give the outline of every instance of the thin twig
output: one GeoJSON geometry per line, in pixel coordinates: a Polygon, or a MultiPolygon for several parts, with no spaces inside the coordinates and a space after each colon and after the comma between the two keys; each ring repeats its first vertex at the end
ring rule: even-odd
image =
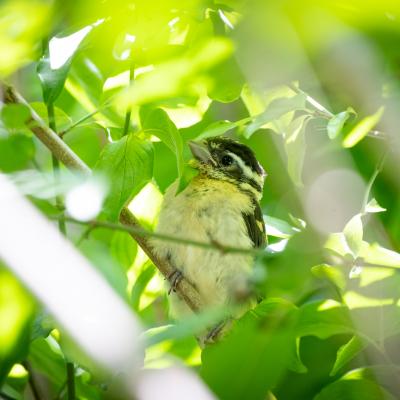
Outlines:
{"type": "Polygon", "coordinates": [[[366,208],[371,192],[374,183],[376,179],[379,174],[383,169],[386,159],[388,150],[386,148],[380,160],[376,166],[374,171],[367,185],[366,191],[364,197],[362,206],[361,211],[361,213],[365,213],[366,208]]]}
{"type": "MultiPolygon", "coordinates": [[[[306,95],[306,99],[307,103],[313,107],[316,111],[316,115],[326,119],[330,119],[335,116],[332,112],[327,109],[316,100],[305,92],[292,83],[287,86],[296,93],[306,95]]],[[[381,131],[377,130],[370,130],[367,134],[367,136],[379,139],[387,139],[387,134],[381,131]]]]}
{"type": "MultiPolygon", "coordinates": [[[[242,248],[230,246],[226,246],[214,240],[210,240],[210,242],[203,242],[160,233],[146,230],[141,227],[128,226],[120,224],[97,220],[83,221],[69,217],[65,217],[65,221],[71,223],[79,225],[88,226],[91,230],[95,228],[106,228],[106,229],[122,231],[135,234],[144,237],[152,237],[156,239],[189,246],[193,246],[211,250],[217,251],[223,254],[232,253],[255,255],[265,254],[265,250],[250,248],[242,248]]],[[[51,216],[50,219],[58,220],[59,216],[51,216]]]]}
{"type": "MultiPolygon", "coordinates": [[[[55,132],[57,132],[54,110],[54,103],[47,103],[47,111],[49,123],[49,127],[55,132]]],[[[55,185],[57,185],[59,181],[59,168],[60,168],[58,159],[52,154],[52,160],[53,170],[55,185]]],[[[63,213],[64,209],[63,199],[60,195],[56,195],[55,198],[56,206],[59,211],[63,213]]],[[[60,232],[66,237],[66,227],[64,217],[59,217],[58,224],[60,232]]]]}
{"type": "Polygon", "coordinates": [[[26,361],[22,363],[25,369],[27,370],[28,374],[28,380],[30,388],[31,388],[32,394],[35,400],[41,400],[41,397],[33,375],[33,370],[29,362],[27,361],[26,361]]]}
{"type": "MultiPolygon", "coordinates": [[[[60,161],[69,169],[78,171],[88,176],[92,173],[88,167],[61,139],[54,131],[47,127],[43,120],[39,117],[22,96],[17,93],[12,87],[3,84],[4,102],[16,104],[16,103],[23,104],[29,109],[31,114],[26,123],[29,128],[38,138],[55,156],[60,161]]],[[[143,250],[163,276],[167,277],[171,275],[176,269],[168,260],[162,259],[155,254],[151,245],[146,238],[132,231],[130,234],[143,250]]],[[[177,286],[176,290],[178,294],[195,313],[204,308],[202,299],[194,286],[186,279],[182,279],[177,286]]],[[[127,226],[135,228],[141,228],[140,224],[130,211],[126,208],[123,208],[120,215],[120,219],[121,223],[127,226]]]]}
{"type": "Polygon", "coordinates": [[[67,128],[59,133],[59,137],[62,138],[70,131],[96,114],[102,110],[105,106],[103,106],[84,116],[75,122],[73,123],[67,128]]]}

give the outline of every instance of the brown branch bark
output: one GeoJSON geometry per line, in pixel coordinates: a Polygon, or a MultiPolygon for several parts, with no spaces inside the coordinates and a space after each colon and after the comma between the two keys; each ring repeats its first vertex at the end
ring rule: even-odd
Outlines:
{"type": "MultiPolygon", "coordinates": [[[[0,82],[3,95],[4,103],[9,104],[24,104],[30,111],[30,116],[26,122],[27,126],[50,151],[54,156],[68,168],[90,176],[92,170],[82,161],[56,133],[49,128],[20,94],[14,88],[0,82]]],[[[167,279],[175,272],[175,267],[166,260],[156,256],[147,238],[138,235],[131,231],[130,234],[143,250],[163,276],[167,279]]],[[[177,285],[176,290],[178,294],[194,312],[199,312],[202,308],[202,301],[196,289],[190,282],[183,278],[177,285]]],[[[140,228],[141,226],[135,217],[127,208],[123,208],[120,215],[120,220],[123,225],[140,228]]]]}

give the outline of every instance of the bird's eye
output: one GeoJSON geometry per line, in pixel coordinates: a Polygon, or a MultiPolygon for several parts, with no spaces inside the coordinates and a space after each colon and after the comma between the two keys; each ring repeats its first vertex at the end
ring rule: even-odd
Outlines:
{"type": "Polygon", "coordinates": [[[228,155],[224,155],[221,160],[221,164],[224,166],[228,166],[232,164],[233,163],[233,159],[232,157],[228,155]]]}

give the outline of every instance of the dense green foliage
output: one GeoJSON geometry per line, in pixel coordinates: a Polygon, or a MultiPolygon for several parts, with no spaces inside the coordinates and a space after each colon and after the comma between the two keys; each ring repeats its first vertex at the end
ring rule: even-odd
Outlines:
{"type": "MultiPolygon", "coordinates": [[[[201,351],[193,337],[216,317],[213,311],[175,323],[168,317],[168,295],[162,278],[127,232],[66,221],[66,237],[84,255],[140,319],[148,337],[144,368],[165,368],[177,359],[197,374],[219,399],[264,399],[273,394],[278,400],[391,399],[399,398],[400,338],[400,190],[399,171],[400,148],[398,138],[400,85],[399,74],[400,6],[394,1],[333,1],[329,6],[317,1],[177,0],[151,1],[129,0],[81,1],[7,0],[0,3],[0,79],[16,88],[40,116],[94,172],[93,180],[106,195],[96,219],[116,224],[121,208],[130,201],[130,209],[146,229],[153,229],[165,189],[178,178],[182,190],[194,174],[189,165],[188,140],[227,134],[251,146],[268,174],[261,203],[269,238],[268,248],[256,257],[253,282],[264,300],[235,324],[227,338],[201,351]]],[[[24,399],[35,385],[43,398],[67,398],[66,363],[74,363],[76,396],[85,400],[111,397],[112,378],[98,375],[58,323],[12,273],[12,266],[0,266],[0,398],[24,399]]],[[[83,177],[70,175],[64,166],[52,161],[52,155],[25,124],[30,111],[24,104],[3,104],[0,114],[0,171],[8,175],[44,216],[58,218],[64,211],[63,202],[72,189],[82,184],[83,177]],[[54,182],[53,167],[59,170],[54,182]]]]}

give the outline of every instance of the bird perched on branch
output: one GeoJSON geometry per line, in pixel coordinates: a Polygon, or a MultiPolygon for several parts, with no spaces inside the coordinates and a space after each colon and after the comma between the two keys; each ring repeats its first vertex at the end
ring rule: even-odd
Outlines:
{"type": "MultiPolygon", "coordinates": [[[[210,249],[157,240],[154,241],[154,250],[161,257],[167,258],[177,271],[170,279],[173,290],[183,276],[196,287],[206,307],[237,304],[241,299],[246,298],[245,306],[242,312],[250,307],[249,292],[249,279],[252,273],[253,257],[248,253],[232,253],[223,251],[224,246],[242,248],[263,248],[266,243],[265,228],[259,202],[261,198],[265,175],[264,171],[250,148],[236,141],[223,137],[215,137],[199,142],[189,142],[189,146],[194,158],[190,164],[200,171],[182,192],[176,195],[177,182],[167,190],[159,217],[157,232],[211,244],[215,247],[210,249]]],[[[189,312],[189,307],[173,292],[171,298],[171,310],[177,317],[189,312]]]]}

